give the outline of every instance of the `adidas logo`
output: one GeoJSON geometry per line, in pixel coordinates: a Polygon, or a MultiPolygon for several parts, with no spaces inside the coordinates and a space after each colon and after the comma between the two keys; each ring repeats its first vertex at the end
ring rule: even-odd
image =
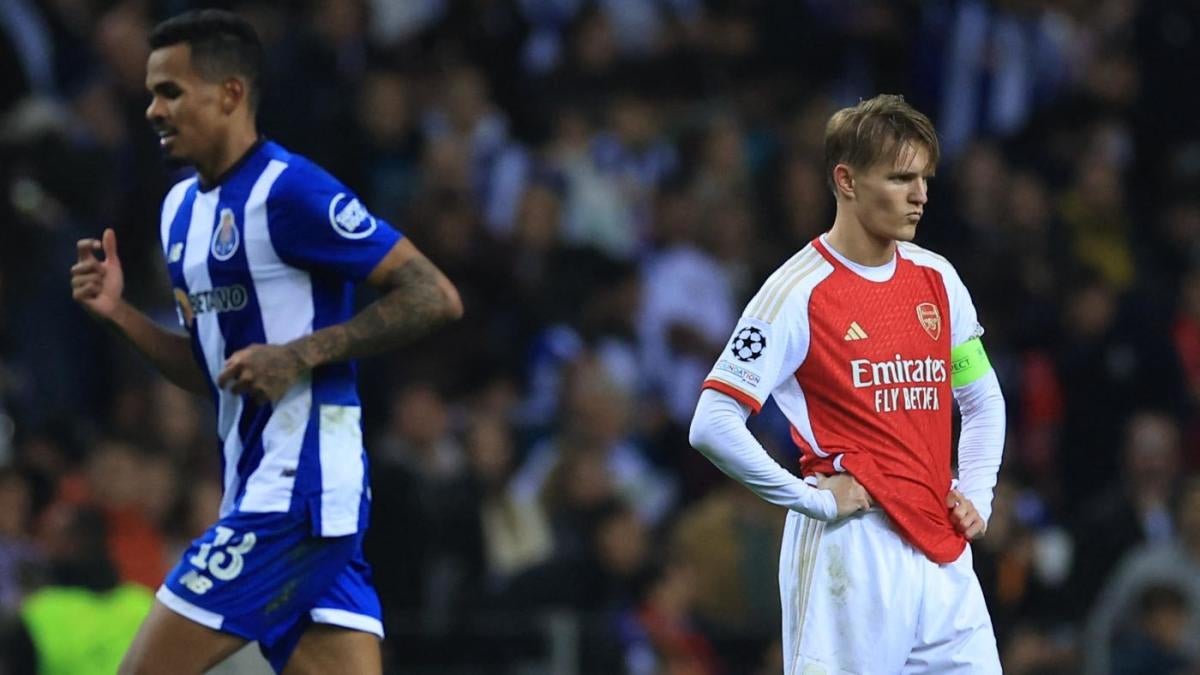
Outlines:
{"type": "Polygon", "coordinates": [[[851,322],[851,323],[844,337],[844,341],[855,341],[869,338],[867,334],[857,322],[851,322]]]}

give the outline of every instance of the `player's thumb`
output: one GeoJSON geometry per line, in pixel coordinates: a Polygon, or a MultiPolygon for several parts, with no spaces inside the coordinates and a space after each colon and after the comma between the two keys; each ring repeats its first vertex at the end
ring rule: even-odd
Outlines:
{"type": "Polygon", "coordinates": [[[119,259],[117,245],[117,241],[115,231],[111,228],[106,228],[103,233],[102,238],[102,245],[106,261],[110,261],[119,265],[119,259]]]}

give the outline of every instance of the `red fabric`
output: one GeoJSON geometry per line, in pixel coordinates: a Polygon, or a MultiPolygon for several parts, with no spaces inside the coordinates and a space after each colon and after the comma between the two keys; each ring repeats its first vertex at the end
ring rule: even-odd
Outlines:
{"type": "Polygon", "coordinates": [[[930,559],[941,564],[957,560],[967,541],[953,526],[945,502],[951,483],[952,393],[950,379],[951,324],[949,302],[941,275],[934,269],[917,265],[898,254],[895,274],[887,282],[871,282],[846,268],[816,240],[815,246],[833,265],[835,271],[813,289],[809,305],[810,345],[806,359],[795,376],[805,396],[814,440],[829,457],[821,457],[806,443],[800,443],[802,473],[834,473],[834,459],[841,454],[841,466],[862,484],[888,515],[899,533],[930,559]],[[899,357],[902,382],[882,374],[876,382],[871,364],[890,369],[899,357]],[[850,323],[857,322],[869,337],[864,339],[844,340],[850,323]]]}
{"type": "Polygon", "coordinates": [[[731,385],[717,380],[709,379],[703,383],[702,389],[712,389],[726,394],[751,408],[753,414],[758,414],[761,410],[761,405],[749,394],[731,385]]]}

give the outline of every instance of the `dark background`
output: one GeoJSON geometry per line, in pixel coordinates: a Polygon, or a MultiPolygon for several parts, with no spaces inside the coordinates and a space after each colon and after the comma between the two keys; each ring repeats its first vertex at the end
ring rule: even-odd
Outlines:
{"type": "MultiPolygon", "coordinates": [[[[223,3],[81,0],[10,0],[0,5],[0,533],[0,614],[14,617],[26,592],[53,579],[42,524],[54,507],[99,508],[110,523],[109,554],[122,578],[154,588],[185,545],[214,519],[220,489],[210,407],[163,382],[127,347],[73,305],[67,281],[76,239],[116,228],[129,298],[167,325],[177,325],[158,244],[157,208],[178,173],[163,165],[144,118],[145,35],[158,19],[198,5],[235,9],[255,23],[269,51],[260,126],[267,136],[325,166],[414,242],[459,285],[467,316],[423,342],[366,362],[360,370],[376,506],[369,547],[386,613],[388,672],[779,673],[776,566],[782,515],[721,475],[686,444],[686,427],[703,378],[748,299],[772,270],[832,223],[833,201],[823,181],[822,128],[832,111],[881,92],[900,93],[936,122],[944,151],[917,241],[954,261],[975,300],[1008,403],[1008,440],[989,533],[974,549],[1007,672],[1200,672],[1200,251],[1200,136],[1196,79],[1200,66],[1200,3],[1190,0],[856,1],[808,0],[345,0],[223,3]]],[[[786,467],[795,464],[786,422],[772,406],[751,427],[786,467]]]]}

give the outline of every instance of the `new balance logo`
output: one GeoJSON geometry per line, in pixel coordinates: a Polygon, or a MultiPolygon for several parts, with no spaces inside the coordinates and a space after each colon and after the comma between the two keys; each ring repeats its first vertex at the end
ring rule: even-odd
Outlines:
{"type": "Polygon", "coordinates": [[[857,322],[852,322],[844,337],[844,341],[855,341],[869,338],[867,334],[857,322]]]}

